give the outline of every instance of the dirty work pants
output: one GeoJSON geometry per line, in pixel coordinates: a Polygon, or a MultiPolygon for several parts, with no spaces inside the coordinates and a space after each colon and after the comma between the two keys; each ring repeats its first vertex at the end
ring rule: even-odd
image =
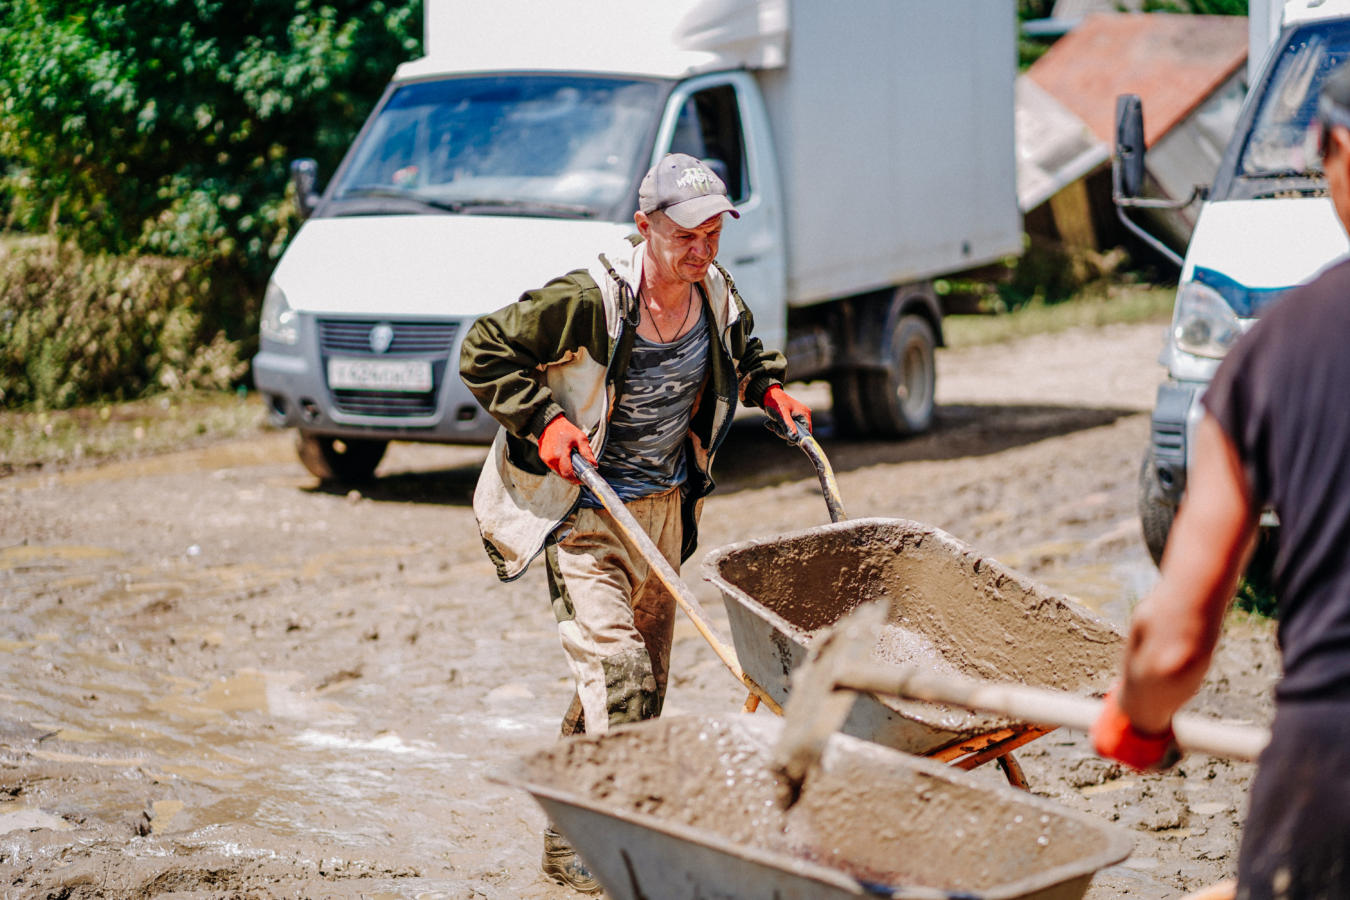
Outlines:
{"type": "Polygon", "coordinates": [[[1238,900],[1331,900],[1350,897],[1350,699],[1316,701],[1278,701],[1269,744],[1261,754],[1253,781],[1238,863],[1238,900]]]}
{"type": "MultiPolygon", "coordinates": [[[[578,508],[561,531],[564,536],[546,546],[548,583],[561,641],[577,690],[562,726],[562,734],[603,733],[609,726],[658,717],[666,690],[676,602],[637,549],[626,541],[612,516],[604,509],[578,508]]],[[[679,487],[629,502],[626,506],[672,566],[678,571],[682,532],[679,487]]]]}

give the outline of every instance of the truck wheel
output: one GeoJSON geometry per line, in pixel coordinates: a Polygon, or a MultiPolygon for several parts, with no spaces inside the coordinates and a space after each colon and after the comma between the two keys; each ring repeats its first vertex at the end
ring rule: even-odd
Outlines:
{"type": "Polygon", "coordinates": [[[379,440],[340,438],[301,431],[297,436],[297,452],[301,462],[309,472],[323,481],[348,482],[358,482],[370,479],[387,449],[388,442],[379,440]]]}
{"type": "Polygon", "coordinates": [[[936,375],[935,370],[935,335],[927,319],[917,315],[905,315],[900,318],[893,337],[891,355],[886,372],[863,374],[861,387],[867,419],[874,433],[885,436],[899,436],[922,432],[930,426],[933,418],[936,375]]]}
{"type": "Polygon", "coordinates": [[[1143,538],[1150,555],[1156,565],[1160,564],[1166,543],[1177,509],[1176,505],[1166,498],[1158,481],[1152,448],[1145,453],[1139,476],[1137,502],[1143,538]]]}
{"type": "Polygon", "coordinates": [[[829,380],[831,392],[831,409],[835,432],[842,436],[862,436],[868,433],[867,421],[864,412],[858,373],[849,369],[833,374],[829,380]]]}

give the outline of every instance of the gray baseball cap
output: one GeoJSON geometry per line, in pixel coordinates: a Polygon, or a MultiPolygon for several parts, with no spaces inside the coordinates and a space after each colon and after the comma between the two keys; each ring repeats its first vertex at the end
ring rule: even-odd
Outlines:
{"type": "Polygon", "coordinates": [[[649,170],[642,180],[639,191],[639,209],[646,214],[662,210],[678,225],[684,228],[694,228],[716,215],[726,212],[739,219],[739,214],[729,199],[725,184],[705,163],[687,154],[673,153],[667,155],[649,170]]]}

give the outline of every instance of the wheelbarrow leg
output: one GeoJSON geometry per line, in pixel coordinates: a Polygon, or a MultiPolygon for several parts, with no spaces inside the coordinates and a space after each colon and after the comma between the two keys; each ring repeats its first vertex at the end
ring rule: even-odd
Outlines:
{"type": "Polygon", "coordinates": [[[1029,791],[1030,789],[1021,766],[1012,753],[1009,752],[995,758],[1010,785],[1020,789],[1029,791]]]}

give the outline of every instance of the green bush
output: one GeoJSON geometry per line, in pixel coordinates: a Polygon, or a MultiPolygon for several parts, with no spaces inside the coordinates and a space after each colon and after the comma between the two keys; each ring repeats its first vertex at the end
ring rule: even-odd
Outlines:
{"type": "Polygon", "coordinates": [[[1278,531],[1274,529],[1262,529],[1247,568],[1239,582],[1235,598],[1235,607],[1253,614],[1270,618],[1278,618],[1278,606],[1274,575],[1278,549],[1278,531]]]}
{"type": "Polygon", "coordinates": [[[236,382],[245,373],[244,345],[225,336],[214,303],[213,265],[179,259],[85,254],[75,246],[43,238],[0,243],[0,406],[61,409],[100,399],[131,399],[153,391],[195,388],[222,389],[236,382]]]}

